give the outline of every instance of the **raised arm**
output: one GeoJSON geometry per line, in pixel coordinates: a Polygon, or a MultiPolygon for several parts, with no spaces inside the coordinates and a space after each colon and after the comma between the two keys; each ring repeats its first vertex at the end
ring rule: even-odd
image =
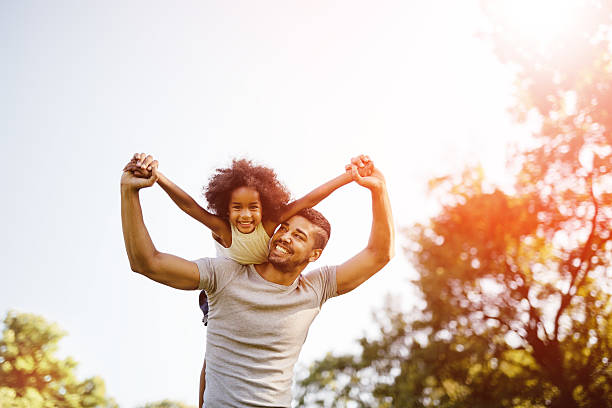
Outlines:
{"type": "Polygon", "coordinates": [[[177,205],[182,210],[193,218],[199,221],[210,229],[215,234],[220,236],[231,233],[228,223],[219,217],[207,211],[198,204],[192,197],[162,174],[158,172],[159,176],[157,182],[160,186],[177,205]]]}
{"type": "Polygon", "coordinates": [[[357,183],[371,191],[373,217],[369,241],[366,248],[350,259],[337,267],[336,272],[337,290],[339,294],[347,293],[361,284],[385,266],[394,255],[394,229],[391,208],[383,175],[378,169],[373,168],[371,176],[361,177],[355,164],[351,168],[351,175],[357,183]]]}
{"type": "Polygon", "coordinates": [[[330,180],[311,191],[304,196],[288,204],[282,211],[277,222],[277,225],[285,221],[303,209],[313,207],[328,196],[334,191],[340,187],[352,182],[352,176],[346,172],[330,180]]]}
{"type": "MultiPolygon", "coordinates": [[[[231,231],[228,223],[219,217],[207,211],[203,208],[188,194],[159,171],[157,171],[157,182],[160,186],[180,209],[190,216],[206,226],[216,235],[220,237],[225,242],[231,242],[231,231]]],[[[135,154],[130,163],[126,166],[124,170],[132,171],[136,175],[140,177],[151,177],[151,165],[153,158],[142,153],[135,154]]]]}
{"type": "MultiPolygon", "coordinates": [[[[353,181],[353,178],[349,170],[349,166],[347,166],[347,171],[331,180],[321,185],[302,197],[288,204],[282,211],[278,219],[270,222],[266,227],[266,230],[270,236],[279,224],[289,219],[303,209],[313,207],[326,198],[337,189],[353,181]]],[[[354,165],[358,166],[358,171],[363,175],[370,175],[373,167],[369,157],[361,155],[359,161],[354,165]]]]}
{"type": "Polygon", "coordinates": [[[139,189],[152,186],[157,178],[156,163],[153,163],[151,177],[147,178],[138,177],[128,170],[124,170],[121,180],[121,212],[123,233],[127,253],[132,270],[160,283],[179,289],[197,289],[199,285],[199,272],[196,264],[179,257],[157,251],[150,237],[143,220],[139,197],[139,189]]]}

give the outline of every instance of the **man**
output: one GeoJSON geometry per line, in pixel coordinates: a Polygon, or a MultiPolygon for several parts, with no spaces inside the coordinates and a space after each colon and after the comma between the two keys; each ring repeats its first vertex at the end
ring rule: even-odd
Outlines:
{"type": "Polygon", "coordinates": [[[383,175],[374,167],[370,176],[361,176],[358,169],[366,167],[363,157],[353,159],[350,169],[354,181],[371,191],[373,219],[368,246],[347,261],[335,267],[325,266],[303,274],[307,264],[318,259],[329,238],[330,228],[326,219],[315,210],[307,209],[282,223],[270,240],[268,262],[257,265],[242,265],[230,260],[221,258],[204,258],[193,262],[168,254],[158,252],[152,242],[143,221],[138,193],[141,188],[151,187],[157,176],[157,162],[148,157],[147,166],[151,163],[152,175],[148,178],[141,178],[125,170],[121,179],[122,222],[125,243],[132,270],[168,286],[185,290],[206,289],[211,307],[207,337],[206,360],[206,389],[203,403],[207,408],[228,407],[290,407],[293,370],[310,325],[325,301],[331,297],[349,292],[358,286],[387,264],[394,252],[394,231],[390,205],[383,175]]]}

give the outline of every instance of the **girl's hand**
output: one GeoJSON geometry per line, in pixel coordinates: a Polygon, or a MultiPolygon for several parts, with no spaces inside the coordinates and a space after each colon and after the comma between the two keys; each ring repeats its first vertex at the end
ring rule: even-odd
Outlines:
{"type": "Polygon", "coordinates": [[[374,169],[374,165],[371,159],[366,155],[361,155],[352,158],[350,164],[345,165],[345,169],[349,174],[351,171],[351,166],[354,165],[357,167],[358,172],[361,177],[366,177],[371,175],[374,169]]]}
{"type": "Polygon", "coordinates": [[[144,153],[135,153],[129,163],[124,167],[123,171],[129,171],[137,177],[142,178],[151,178],[153,169],[151,164],[156,163],[154,164],[158,165],[158,161],[153,159],[152,155],[147,155],[144,153]]]}

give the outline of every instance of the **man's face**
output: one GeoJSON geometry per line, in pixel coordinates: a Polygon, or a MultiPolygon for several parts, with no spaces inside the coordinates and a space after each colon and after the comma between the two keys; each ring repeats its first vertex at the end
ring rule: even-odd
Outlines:
{"type": "Polygon", "coordinates": [[[318,227],[313,224],[305,218],[300,216],[293,216],[288,220],[281,224],[270,240],[268,260],[271,264],[280,270],[287,272],[293,272],[297,267],[302,267],[318,258],[323,250],[314,248],[315,237],[318,227]]]}

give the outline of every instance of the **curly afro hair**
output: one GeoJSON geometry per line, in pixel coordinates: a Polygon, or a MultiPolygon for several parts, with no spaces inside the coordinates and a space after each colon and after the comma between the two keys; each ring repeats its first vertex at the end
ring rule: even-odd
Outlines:
{"type": "Polygon", "coordinates": [[[218,168],[210,178],[207,186],[203,188],[204,195],[208,202],[209,210],[226,221],[229,217],[229,204],[232,192],[239,187],[249,187],[255,189],[259,194],[262,206],[262,218],[266,220],[277,220],[281,209],[289,202],[290,194],[286,187],[278,180],[275,171],[267,167],[255,165],[249,160],[243,159],[234,159],[230,168],[218,168]]]}

